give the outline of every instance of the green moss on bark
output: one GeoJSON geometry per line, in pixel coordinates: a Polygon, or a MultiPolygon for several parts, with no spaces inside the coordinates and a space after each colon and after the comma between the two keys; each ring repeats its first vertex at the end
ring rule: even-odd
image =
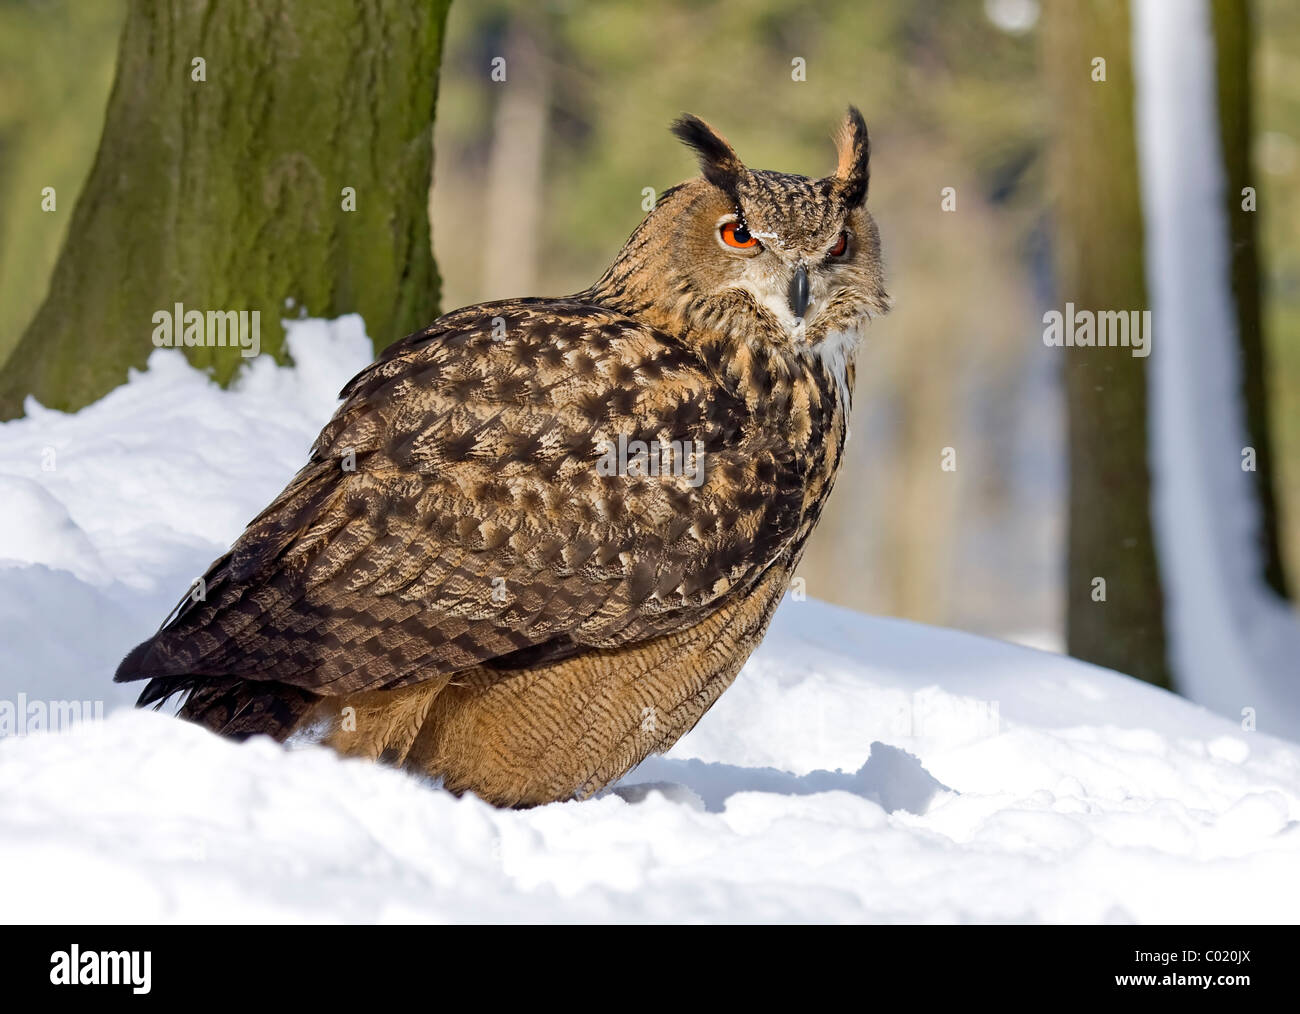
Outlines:
{"type": "MultiPolygon", "coordinates": [[[[438,278],[431,251],[427,212],[437,80],[448,0],[359,0],[348,5],[292,0],[256,4],[131,0],[121,39],[117,74],[94,167],[79,199],[47,296],[0,375],[0,418],[17,416],[28,393],[50,407],[73,411],[124,381],[128,367],[142,367],[152,350],[153,314],[182,302],[188,310],[260,310],[262,351],[284,360],[282,316],[361,313],[377,349],[429,322],[437,312],[438,278]],[[355,188],[356,211],[343,210],[343,188],[355,188]],[[194,59],[205,60],[205,81],[192,80],[194,59]]],[[[226,383],[244,361],[238,348],[187,348],[191,361],[226,383]]]]}

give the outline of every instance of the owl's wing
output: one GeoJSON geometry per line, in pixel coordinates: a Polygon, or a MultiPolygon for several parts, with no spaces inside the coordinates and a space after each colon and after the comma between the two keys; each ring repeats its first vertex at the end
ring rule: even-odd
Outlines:
{"type": "Polygon", "coordinates": [[[675,340],[614,311],[572,300],[525,300],[471,307],[439,319],[429,330],[398,342],[343,389],[344,402],[319,436],[308,464],[216,563],[166,627],[124,660],[118,679],[155,677],[143,700],[220,675],[280,682],[330,696],[400,686],[486,662],[506,666],[639,640],[691,625],[714,611],[728,594],[743,594],[793,539],[803,519],[805,465],[708,364],[675,340]],[[682,474],[619,474],[603,440],[616,447],[623,436],[631,471],[676,471],[682,474]]]}

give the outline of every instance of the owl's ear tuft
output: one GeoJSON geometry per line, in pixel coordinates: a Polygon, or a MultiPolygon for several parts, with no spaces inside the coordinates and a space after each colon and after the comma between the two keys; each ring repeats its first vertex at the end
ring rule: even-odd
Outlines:
{"type": "Polygon", "coordinates": [[[731,146],[722,135],[704,121],[691,114],[683,114],[671,127],[672,133],[697,152],[704,177],[711,183],[726,192],[734,198],[741,178],[745,172],[745,168],[731,146]]]}
{"type": "Polygon", "coordinates": [[[846,117],[835,138],[838,157],[836,170],[833,178],[842,198],[849,207],[856,207],[866,201],[869,179],[870,142],[867,127],[857,107],[849,106],[846,117]]]}

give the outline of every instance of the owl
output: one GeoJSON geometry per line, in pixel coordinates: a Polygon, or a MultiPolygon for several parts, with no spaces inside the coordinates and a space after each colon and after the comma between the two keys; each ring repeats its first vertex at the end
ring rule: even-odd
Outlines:
{"type": "Polygon", "coordinates": [[[508,299],[459,309],[389,347],[343,389],[341,405],[316,440],[306,465],[193,587],[159,632],[126,655],[115,680],[146,680],[139,707],[182,695],[180,715],[225,736],[304,740],[404,768],[504,807],[589,797],[689,731],[733,680],[761,639],[816,525],[841,463],[854,380],[854,353],[868,321],[887,310],[877,227],[867,209],[869,141],[862,115],[851,107],[837,138],[836,171],[821,179],[745,167],[727,140],[701,119],[685,114],[671,130],[697,153],[703,174],[663,193],[596,284],[569,297],[508,299]]]}

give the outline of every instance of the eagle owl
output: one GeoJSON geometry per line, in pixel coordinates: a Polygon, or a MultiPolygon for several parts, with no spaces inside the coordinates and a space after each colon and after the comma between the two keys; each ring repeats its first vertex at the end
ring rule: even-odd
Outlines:
{"type": "Polygon", "coordinates": [[[837,138],[838,167],[823,179],[746,168],[724,137],[694,115],[679,118],[672,131],[698,154],[703,175],[664,192],[597,283],[569,297],[513,299],[461,308],[389,347],[342,390],[342,404],[316,440],[308,463],[207,572],[158,633],[129,652],[115,679],[146,680],[140,707],[183,693],[181,715],[229,737],[315,738],[342,752],[399,765],[500,805],[519,806],[590,796],[690,730],[734,678],[763,635],[823,508],[842,458],[859,336],[872,316],[886,311],[877,228],[867,210],[869,140],[863,117],[852,107],[837,138]]]}

